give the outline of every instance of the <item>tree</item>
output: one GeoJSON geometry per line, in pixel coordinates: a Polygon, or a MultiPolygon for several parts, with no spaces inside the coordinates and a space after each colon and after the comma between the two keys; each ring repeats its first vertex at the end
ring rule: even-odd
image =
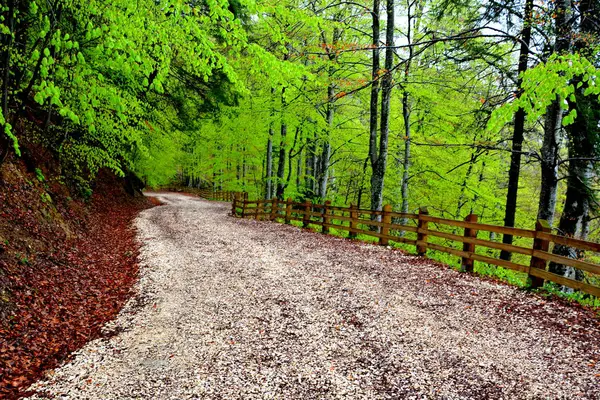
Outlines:
{"type": "MultiPolygon", "coordinates": [[[[510,227],[514,226],[516,214],[517,200],[519,180],[525,124],[525,110],[519,108],[514,117],[514,127],[512,141],[512,151],[508,176],[508,186],[505,211],[504,225],[510,227]]],[[[517,86],[516,96],[521,96],[521,75],[527,70],[529,57],[531,39],[532,23],[533,0],[526,0],[523,15],[523,25],[521,37],[521,46],[519,54],[519,60],[517,72],[519,76],[517,86]]],[[[503,234],[503,243],[508,244],[512,244],[513,239],[512,235],[503,234]]],[[[504,260],[510,260],[512,253],[502,250],[500,258],[504,260]]]]}

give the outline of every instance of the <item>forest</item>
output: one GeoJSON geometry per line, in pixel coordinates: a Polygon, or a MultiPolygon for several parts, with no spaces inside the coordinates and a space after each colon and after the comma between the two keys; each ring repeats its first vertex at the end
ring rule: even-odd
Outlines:
{"type": "MultiPolygon", "coordinates": [[[[546,219],[558,234],[596,241],[600,238],[600,88],[597,83],[600,49],[600,0],[281,0],[86,0],[3,0],[0,21],[1,110],[0,161],[12,154],[19,156],[28,143],[40,143],[60,158],[62,178],[84,197],[91,193],[95,176],[103,168],[120,176],[136,174],[151,188],[177,183],[189,187],[248,192],[252,198],[291,198],[381,210],[384,203],[405,214],[426,205],[432,214],[457,220],[476,212],[481,223],[532,228],[538,219],[546,219]]],[[[582,271],[550,265],[554,272],[584,279],[582,271]]],[[[555,253],[579,258],[569,247],[556,246],[555,253]]],[[[490,238],[511,244],[512,236],[490,238]]]]}

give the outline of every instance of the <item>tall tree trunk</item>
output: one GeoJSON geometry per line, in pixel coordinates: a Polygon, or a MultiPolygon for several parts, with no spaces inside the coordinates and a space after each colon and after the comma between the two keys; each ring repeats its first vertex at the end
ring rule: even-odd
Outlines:
{"type": "Polygon", "coordinates": [[[363,167],[361,173],[360,185],[359,186],[357,196],[357,207],[361,209],[362,201],[362,197],[365,190],[365,178],[367,174],[367,170],[369,159],[369,157],[366,157],[363,163],[363,167]]]}
{"type": "Polygon", "coordinates": [[[294,155],[293,152],[295,148],[298,141],[298,139],[301,134],[301,130],[299,126],[297,126],[295,132],[293,144],[291,145],[289,150],[288,153],[288,172],[285,184],[284,189],[288,187],[291,180],[292,174],[294,170],[293,165],[293,159],[301,153],[299,152],[298,152],[294,155]]]}
{"type": "MultiPolygon", "coordinates": [[[[505,211],[504,224],[506,226],[513,227],[515,221],[519,178],[520,172],[522,145],[524,137],[525,113],[524,109],[520,109],[515,113],[511,160],[509,171],[509,177],[505,211]]],[[[532,12],[533,8],[533,0],[526,0],[524,12],[522,33],[518,67],[518,75],[517,96],[521,96],[521,90],[522,80],[520,75],[526,71],[528,67],[528,57],[531,35],[532,12]]],[[[499,257],[504,260],[510,260],[511,253],[503,250],[499,257]]],[[[513,236],[505,234],[503,237],[503,243],[508,244],[512,244],[513,236]]]]}
{"type": "MultiPolygon", "coordinates": [[[[401,185],[401,213],[408,213],[409,203],[408,199],[409,195],[409,186],[408,188],[410,166],[411,148],[411,130],[410,117],[409,94],[405,91],[402,99],[403,115],[405,135],[404,140],[404,148],[402,166],[403,171],[401,185]]],[[[408,221],[406,219],[402,219],[401,224],[405,225],[408,221]]]]}
{"type": "MultiPolygon", "coordinates": [[[[381,107],[381,116],[378,149],[370,149],[372,164],[371,191],[371,210],[381,210],[383,205],[383,195],[384,181],[387,163],[388,144],[389,134],[389,124],[391,93],[393,86],[392,76],[393,60],[394,53],[393,49],[394,37],[394,0],[386,0],[386,37],[385,42],[386,48],[385,52],[384,73],[381,85],[382,96],[381,107]]],[[[375,38],[375,31],[379,32],[379,27],[375,28],[375,23],[373,23],[373,38],[375,38]]],[[[375,132],[375,147],[377,147],[377,132],[375,132]]],[[[372,136],[370,141],[373,142],[372,136]]]]}
{"type": "Polygon", "coordinates": [[[269,135],[267,143],[266,166],[266,183],[265,192],[267,200],[273,197],[272,183],[273,173],[273,144],[272,139],[274,134],[274,130],[272,124],[271,124],[269,128],[269,135]]]}
{"type": "MultiPolygon", "coordinates": [[[[575,88],[575,103],[568,99],[569,109],[575,109],[577,113],[573,124],[565,128],[569,142],[569,162],[567,182],[567,190],[563,212],[558,227],[559,233],[568,236],[575,236],[586,237],[588,228],[588,220],[591,203],[596,201],[595,194],[589,186],[593,172],[591,159],[600,157],[600,102],[596,96],[584,96],[589,84],[577,76],[571,83],[575,88]]],[[[600,30],[594,18],[598,15],[600,5],[596,1],[586,0],[579,3],[579,10],[581,17],[579,24],[579,34],[574,46],[578,53],[585,57],[592,57],[592,47],[588,41],[588,37],[597,37],[600,30]]],[[[583,272],[573,268],[551,263],[549,267],[550,271],[573,279],[582,280],[584,276],[583,272]]],[[[575,249],[560,245],[555,245],[552,253],[578,259],[581,255],[575,249]]],[[[564,292],[571,290],[563,287],[564,292]]]]}
{"type": "Polygon", "coordinates": [[[327,189],[329,177],[329,168],[331,153],[331,146],[328,140],[323,145],[321,156],[321,164],[320,173],[319,190],[318,197],[324,200],[327,194],[327,189]]]}
{"type": "Polygon", "coordinates": [[[284,179],[286,159],[286,148],[287,124],[285,121],[284,116],[285,112],[284,111],[286,105],[285,98],[285,87],[283,87],[281,92],[282,114],[281,130],[280,137],[279,156],[278,163],[277,176],[276,195],[278,199],[283,200],[285,187],[285,183],[284,179]]]}
{"type": "MultiPolygon", "coordinates": [[[[270,200],[273,196],[273,135],[274,137],[273,119],[275,111],[274,109],[274,105],[272,105],[270,114],[271,120],[269,124],[269,135],[267,143],[266,168],[266,185],[265,190],[266,198],[270,200]]],[[[275,88],[271,88],[271,97],[274,101],[275,88]]]]}
{"type": "MultiPolygon", "coordinates": [[[[572,159],[569,163],[567,183],[567,189],[564,207],[559,223],[558,230],[559,234],[570,237],[581,236],[584,231],[584,218],[586,218],[589,210],[589,203],[592,195],[588,186],[589,179],[591,176],[591,165],[589,161],[575,160],[572,159]]],[[[582,133],[580,137],[575,139],[569,148],[569,157],[573,158],[590,156],[589,151],[589,142],[582,133]],[[588,144],[587,148],[584,144],[588,144]]],[[[551,262],[548,271],[574,279],[579,280],[583,280],[583,272],[574,268],[551,262]]],[[[577,249],[567,246],[556,244],[552,253],[571,258],[578,258],[577,249]]]]}
{"type": "Polygon", "coordinates": [[[379,87],[380,57],[379,43],[380,29],[380,0],[374,0],[372,12],[372,69],[371,78],[372,80],[370,98],[370,123],[369,156],[372,169],[371,180],[371,209],[376,210],[381,197],[383,186],[383,177],[378,176],[378,148],[377,141],[378,137],[379,87]]]}
{"type": "Polygon", "coordinates": [[[392,72],[394,57],[394,49],[393,51],[395,22],[394,9],[394,0],[386,0],[386,38],[385,43],[386,47],[384,64],[385,72],[382,81],[381,119],[380,124],[379,153],[376,170],[377,182],[376,190],[372,199],[372,206],[375,205],[377,210],[382,210],[383,190],[384,180],[387,164],[389,133],[390,107],[393,84],[392,72]]]}
{"type": "MultiPolygon", "coordinates": [[[[561,106],[562,99],[558,96],[547,109],[544,128],[544,137],[541,152],[541,186],[537,218],[547,220],[552,226],[555,212],[558,187],[559,136],[562,123],[563,112],[561,106]]],[[[572,30],[571,25],[571,0],[558,0],[555,4],[555,11],[554,9],[556,35],[554,52],[560,54],[569,50],[572,30]]]]}
{"type": "Polygon", "coordinates": [[[298,155],[298,157],[296,165],[296,182],[295,180],[296,186],[296,190],[300,189],[301,183],[302,169],[303,153],[301,150],[298,155]]]}
{"type": "MultiPolygon", "coordinates": [[[[414,47],[409,45],[408,52],[409,52],[404,69],[402,103],[402,111],[404,127],[404,145],[403,154],[401,155],[402,161],[401,196],[401,212],[408,213],[409,203],[409,178],[411,150],[411,118],[410,95],[407,89],[408,81],[411,71],[411,67],[414,55],[414,47]]],[[[410,2],[407,7],[407,28],[406,39],[408,44],[412,44],[413,34],[413,22],[412,5],[410,2]]],[[[405,226],[408,220],[404,218],[399,222],[405,226]]],[[[417,31],[419,18],[417,16],[415,27],[417,31]]],[[[423,3],[416,12],[422,11],[423,3]]]]}
{"type": "Polygon", "coordinates": [[[332,102],[334,98],[334,84],[328,84],[328,97],[329,101],[327,105],[326,118],[327,127],[326,130],[326,136],[323,145],[321,154],[319,179],[318,196],[319,197],[324,200],[327,194],[327,187],[329,176],[329,169],[331,153],[331,147],[329,137],[333,126],[334,114],[335,110],[332,102]]]}
{"type": "MultiPolygon", "coordinates": [[[[334,104],[335,96],[335,85],[333,82],[333,77],[335,70],[333,66],[328,67],[328,77],[330,82],[327,87],[327,95],[328,101],[326,107],[326,115],[325,113],[326,124],[325,137],[324,137],[319,168],[320,170],[318,175],[319,179],[318,184],[318,197],[324,200],[327,194],[327,188],[329,177],[329,171],[331,152],[330,137],[333,127],[335,108],[334,104]]],[[[334,63],[338,56],[337,45],[341,36],[341,30],[334,26],[332,34],[331,48],[327,45],[327,53],[330,63],[334,63]]],[[[326,40],[324,34],[322,34],[323,42],[326,40]]]]}
{"type": "Polygon", "coordinates": [[[315,145],[315,141],[314,137],[312,138],[308,138],[306,159],[305,174],[305,197],[312,199],[315,195],[315,167],[316,159],[315,154],[316,150],[315,145]]]}
{"type": "Polygon", "coordinates": [[[541,171],[541,185],[538,208],[537,219],[546,220],[552,226],[556,207],[558,184],[558,169],[559,135],[562,123],[562,111],[557,99],[548,107],[545,119],[544,136],[541,152],[541,161],[540,165],[541,171]]]}

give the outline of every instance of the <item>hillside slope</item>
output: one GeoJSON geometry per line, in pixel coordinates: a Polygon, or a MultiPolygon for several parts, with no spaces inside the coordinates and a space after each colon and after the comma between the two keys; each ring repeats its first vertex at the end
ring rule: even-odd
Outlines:
{"type": "Polygon", "coordinates": [[[60,166],[44,149],[31,146],[22,158],[11,157],[0,166],[0,398],[19,398],[20,391],[46,370],[55,366],[73,351],[100,334],[100,327],[115,316],[130,294],[131,288],[137,278],[137,261],[138,248],[131,223],[139,211],[150,206],[145,198],[128,194],[126,188],[128,182],[102,170],[84,198],[73,193],[64,182],[60,166]]]}

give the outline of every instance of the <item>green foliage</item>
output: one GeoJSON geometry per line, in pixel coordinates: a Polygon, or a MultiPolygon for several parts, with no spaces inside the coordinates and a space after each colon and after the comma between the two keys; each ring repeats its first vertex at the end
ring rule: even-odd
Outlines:
{"type": "Polygon", "coordinates": [[[35,170],[36,178],[37,178],[39,182],[45,182],[46,180],[46,179],[41,169],[37,168],[35,170]]]}
{"type": "MultiPolygon", "coordinates": [[[[557,98],[569,100],[575,102],[575,90],[580,88],[585,84],[584,96],[600,96],[600,89],[597,80],[600,71],[586,58],[578,54],[570,54],[568,55],[552,55],[547,62],[541,63],[525,72],[522,77],[522,93],[518,98],[495,111],[494,116],[490,121],[489,130],[497,130],[511,120],[515,112],[520,108],[524,109],[529,119],[535,121],[544,115],[548,106],[557,98]],[[575,77],[580,78],[576,88],[572,83],[575,77]]],[[[567,101],[561,101],[560,105],[567,113],[563,118],[563,125],[570,125],[576,117],[576,109],[569,109],[567,101]]]]}
{"type": "MultiPolygon", "coordinates": [[[[244,89],[228,60],[248,45],[243,22],[233,14],[227,2],[215,2],[202,5],[180,1],[120,0],[107,3],[102,1],[61,0],[57,2],[43,2],[27,1],[14,12],[16,26],[13,33],[6,24],[1,24],[4,34],[19,35],[25,45],[11,47],[11,56],[14,86],[10,102],[18,107],[35,107],[51,123],[45,128],[52,136],[50,142],[75,175],[89,179],[101,168],[109,168],[121,175],[128,169],[145,170],[145,166],[163,156],[162,165],[173,164],[172,152],[165,154],[154,149],[168,143],[174,152],[180,143],[171,139],[172,130],[185,131],[190,120],[181,116],[188,110],[208,110],[208,106],[229,101],[244,89]]],[[[0,124],[18,154],[18,140],[9,121],[20,116],[1,113],[0,124]]],[[[175,175],[176,166],[157,171],[162,175],[175,175]]],[[[235,7],[239,16],[250,4],[239,2],[235,7]]]]}
{"type": "Polygon", "coordinates": [[[52,203],[52,199],[48,193],[44,192],[40,195],[42,203],[46,204],[50,204],[52,203]]]}

